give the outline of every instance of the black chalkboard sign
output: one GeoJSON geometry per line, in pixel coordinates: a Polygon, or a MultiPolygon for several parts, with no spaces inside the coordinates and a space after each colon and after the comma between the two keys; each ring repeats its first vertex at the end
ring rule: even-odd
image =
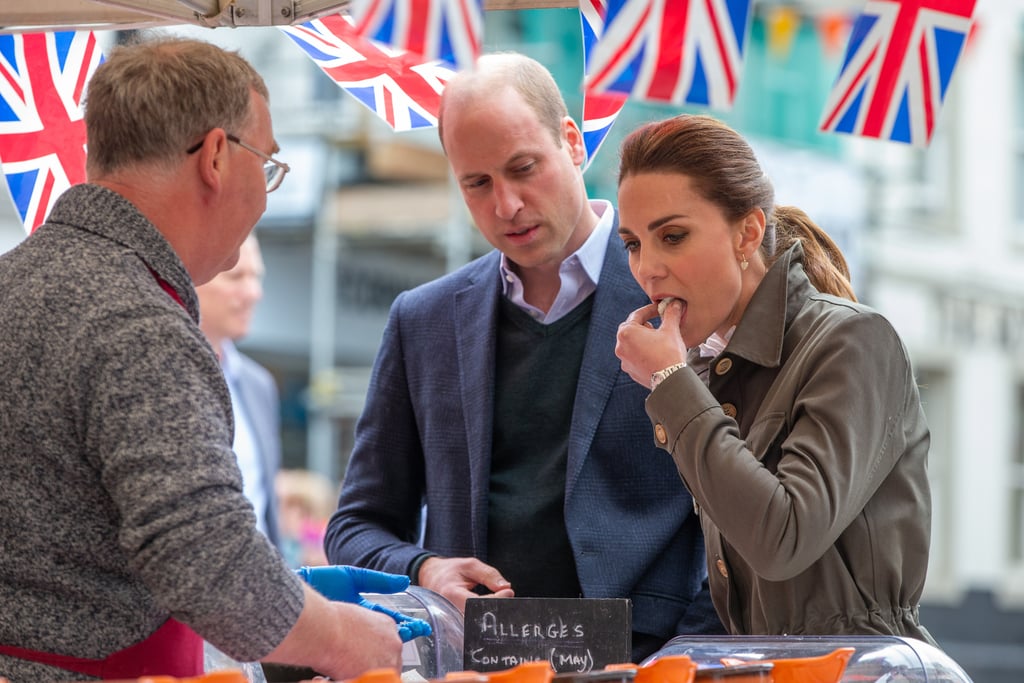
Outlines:
{"type": "Polygon", "coordinates": [[[481,672],[505,670],[528,661],[548,660],[556,673],[582,673],[603,668],[609,664],[629,663],[631,648],[631,602],[625,599],[509,598],[471,598],[466,602],[464,632],[464,669],[481,672]]]}

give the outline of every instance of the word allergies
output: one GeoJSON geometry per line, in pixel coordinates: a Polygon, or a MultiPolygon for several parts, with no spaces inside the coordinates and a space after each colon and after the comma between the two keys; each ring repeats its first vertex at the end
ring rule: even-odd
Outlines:
{"type": "Polygon", "coordinates": [[[579,623],[566,623],[561,617],[556,621],[545,623],[500,621],[493,612],[484,612],[480,624],[480,635],[485,638],[511,639],[551,639],[564,640],[568,638],[585,638],[584,625],[579,623]]]}

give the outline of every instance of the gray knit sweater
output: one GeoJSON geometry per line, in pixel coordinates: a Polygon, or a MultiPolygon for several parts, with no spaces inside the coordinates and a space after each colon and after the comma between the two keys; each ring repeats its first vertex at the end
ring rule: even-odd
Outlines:
{"type": "MultiPolygon", "coordinates": [[[[0,260],[0,643],[79,657],[98,658],[143,640],[171,615],[235,658],[245,661],[261,658],[283,639],[302,611],[301,584],[257,528],[232,451],[231,402],[215,356],[197,325],[198,305],[190,277],[168,242],[127,200],[95,185],[78,185],[61,196],[46,224],[0,260]],[[173,286],[186,306],[180,306],[158,285],[154,273],[173,286]]],[[[15,683],[80,679],[78,675],[0,655],[0,675],[15,683]]]]}

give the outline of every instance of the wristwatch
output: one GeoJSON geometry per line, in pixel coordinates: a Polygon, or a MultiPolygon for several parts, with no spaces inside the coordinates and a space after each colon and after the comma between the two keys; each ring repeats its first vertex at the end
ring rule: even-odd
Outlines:
{"type": "Polygon", "coordinates": [[[652,391],[665,379],[670,375],[680,369],[686,367],[686,362],[681,362],[655,372],[651,376],[651,389],[652,391]]]}

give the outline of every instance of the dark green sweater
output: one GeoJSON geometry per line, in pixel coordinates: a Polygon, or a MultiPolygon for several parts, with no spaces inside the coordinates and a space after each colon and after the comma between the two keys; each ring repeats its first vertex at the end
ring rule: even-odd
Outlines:
{"type": "Polygon", "coordinates": [[[502,298],[497,341],[494,435],[491,469],[488,526],[488,559],[511,583],[517,597],[581,597],[573,554],[564,523],[564,501],[569,435],[578,378],[590,320],[593,298],[589,298],[566,316],[546,326],[507,300],[502,298]]]}

